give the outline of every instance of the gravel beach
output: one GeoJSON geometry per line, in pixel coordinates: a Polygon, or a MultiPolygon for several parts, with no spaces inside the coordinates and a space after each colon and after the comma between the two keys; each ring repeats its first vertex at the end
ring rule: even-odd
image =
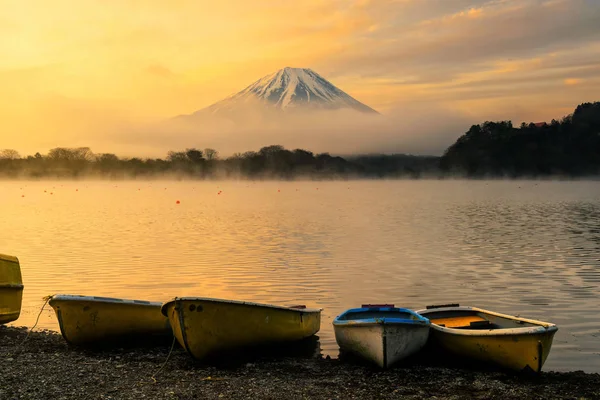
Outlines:
{"type": "Polygon", "coordinates": [[[171,342],[152,347],[147,344],[107,349],[88,350],[69,346],[58,333],[45,331],[33,331],[21,346],[27,334],[26,328],[0,327],[0,399],[349,399],[426,398],[449,399],[600,399],[600,374],[546,372],[537,377],[525,377],[503,372],[453,368],[425,364],[398,367],[385,372],[354,362],[313,357],[265,356],[227,365],[213,366],[201,364],[193,360],[176,344],[167,363],[171,342]]]}

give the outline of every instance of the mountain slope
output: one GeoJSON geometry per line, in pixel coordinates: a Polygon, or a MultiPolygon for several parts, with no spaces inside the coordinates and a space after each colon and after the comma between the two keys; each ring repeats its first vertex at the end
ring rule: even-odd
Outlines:
{"type": "Polygon", "coordinates": [[[266,76],[253,83],[240,92],[193,114],[195,115],[208,113],[213,114],[231,114],[247,108],[252,105],[259,105],[269,109],[289,112],[299,110],[326,110],[349,109],[365,113],[378,114],[373,109],[360,102],[336,87],[311,69],[295,68],[286,67],[272,74],[266,76]]]}

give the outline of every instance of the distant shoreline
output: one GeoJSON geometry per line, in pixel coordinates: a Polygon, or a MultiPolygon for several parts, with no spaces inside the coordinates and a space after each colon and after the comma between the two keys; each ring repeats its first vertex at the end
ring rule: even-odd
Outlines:
{"type": "Polygon", "coordinates": [[[441,182],[457,181],[480,182],[490,181],[495,182],[507,181],[516,182],[595,182],[600,181],[600,175],[568,176],[520,176],[516,177],[494,176],[473,177],[465,176],[424,176],[415,178],[407,177],[366,177],[356,176],[334,177],[316,177],[298,176],[291,178],[257,177],[218,177],[202,178],[190,176],[174,176],[164,175],[121,177],[110,177],[90,175],[71,177],[52,176],[38,177],[8,177],[0,175],[0,182],[201,182],[246,182],[257,183],[280,182],[284,183],[303,182],[322,182],[327,183],[358,182],[432,181],[441,182]]]}

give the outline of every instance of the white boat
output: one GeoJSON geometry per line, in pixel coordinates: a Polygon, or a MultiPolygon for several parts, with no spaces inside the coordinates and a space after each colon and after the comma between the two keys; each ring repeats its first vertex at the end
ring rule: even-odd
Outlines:
{"type": "Polygon", "coordinates": [[[373,362],[382,368],[387,368],[400,361],[418,352],[427,342],[430,329],[430,323],[428,319],[419,315],[412,310],[401,308],[396,308],[392,305],[363,305],[362,307],[347,310],[334,319],[333,324],[337,343],[342,351],[354,354],[373,362]]]}

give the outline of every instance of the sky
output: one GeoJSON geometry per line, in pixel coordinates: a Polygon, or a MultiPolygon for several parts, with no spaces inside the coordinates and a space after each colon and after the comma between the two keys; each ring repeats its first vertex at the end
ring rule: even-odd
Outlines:
{"type": "Polygon", "coordinates": [[[91,146],[93,150],[145,156],[165,154],[170,145],[209,147],[212,139],[204,141],[201,133],[184,143],[166,133],[162,141],[140,143],[140,128],[173,116],[194,112],[246,87],[259,78],[286,66],[311,68],[344,91],[402,125],[395,134],[401,139],[426,137],[431,146],[421,143],[419,152],[436,152],[462,134],[470,125],[488,120],[547,121],[569,114],[578,103],[600,100],[600,3],[596,0],[276,0],[237,1],[165,0],[0,0],[0,148],[15,148],[25,155],[59,146],[91,146]]]}

